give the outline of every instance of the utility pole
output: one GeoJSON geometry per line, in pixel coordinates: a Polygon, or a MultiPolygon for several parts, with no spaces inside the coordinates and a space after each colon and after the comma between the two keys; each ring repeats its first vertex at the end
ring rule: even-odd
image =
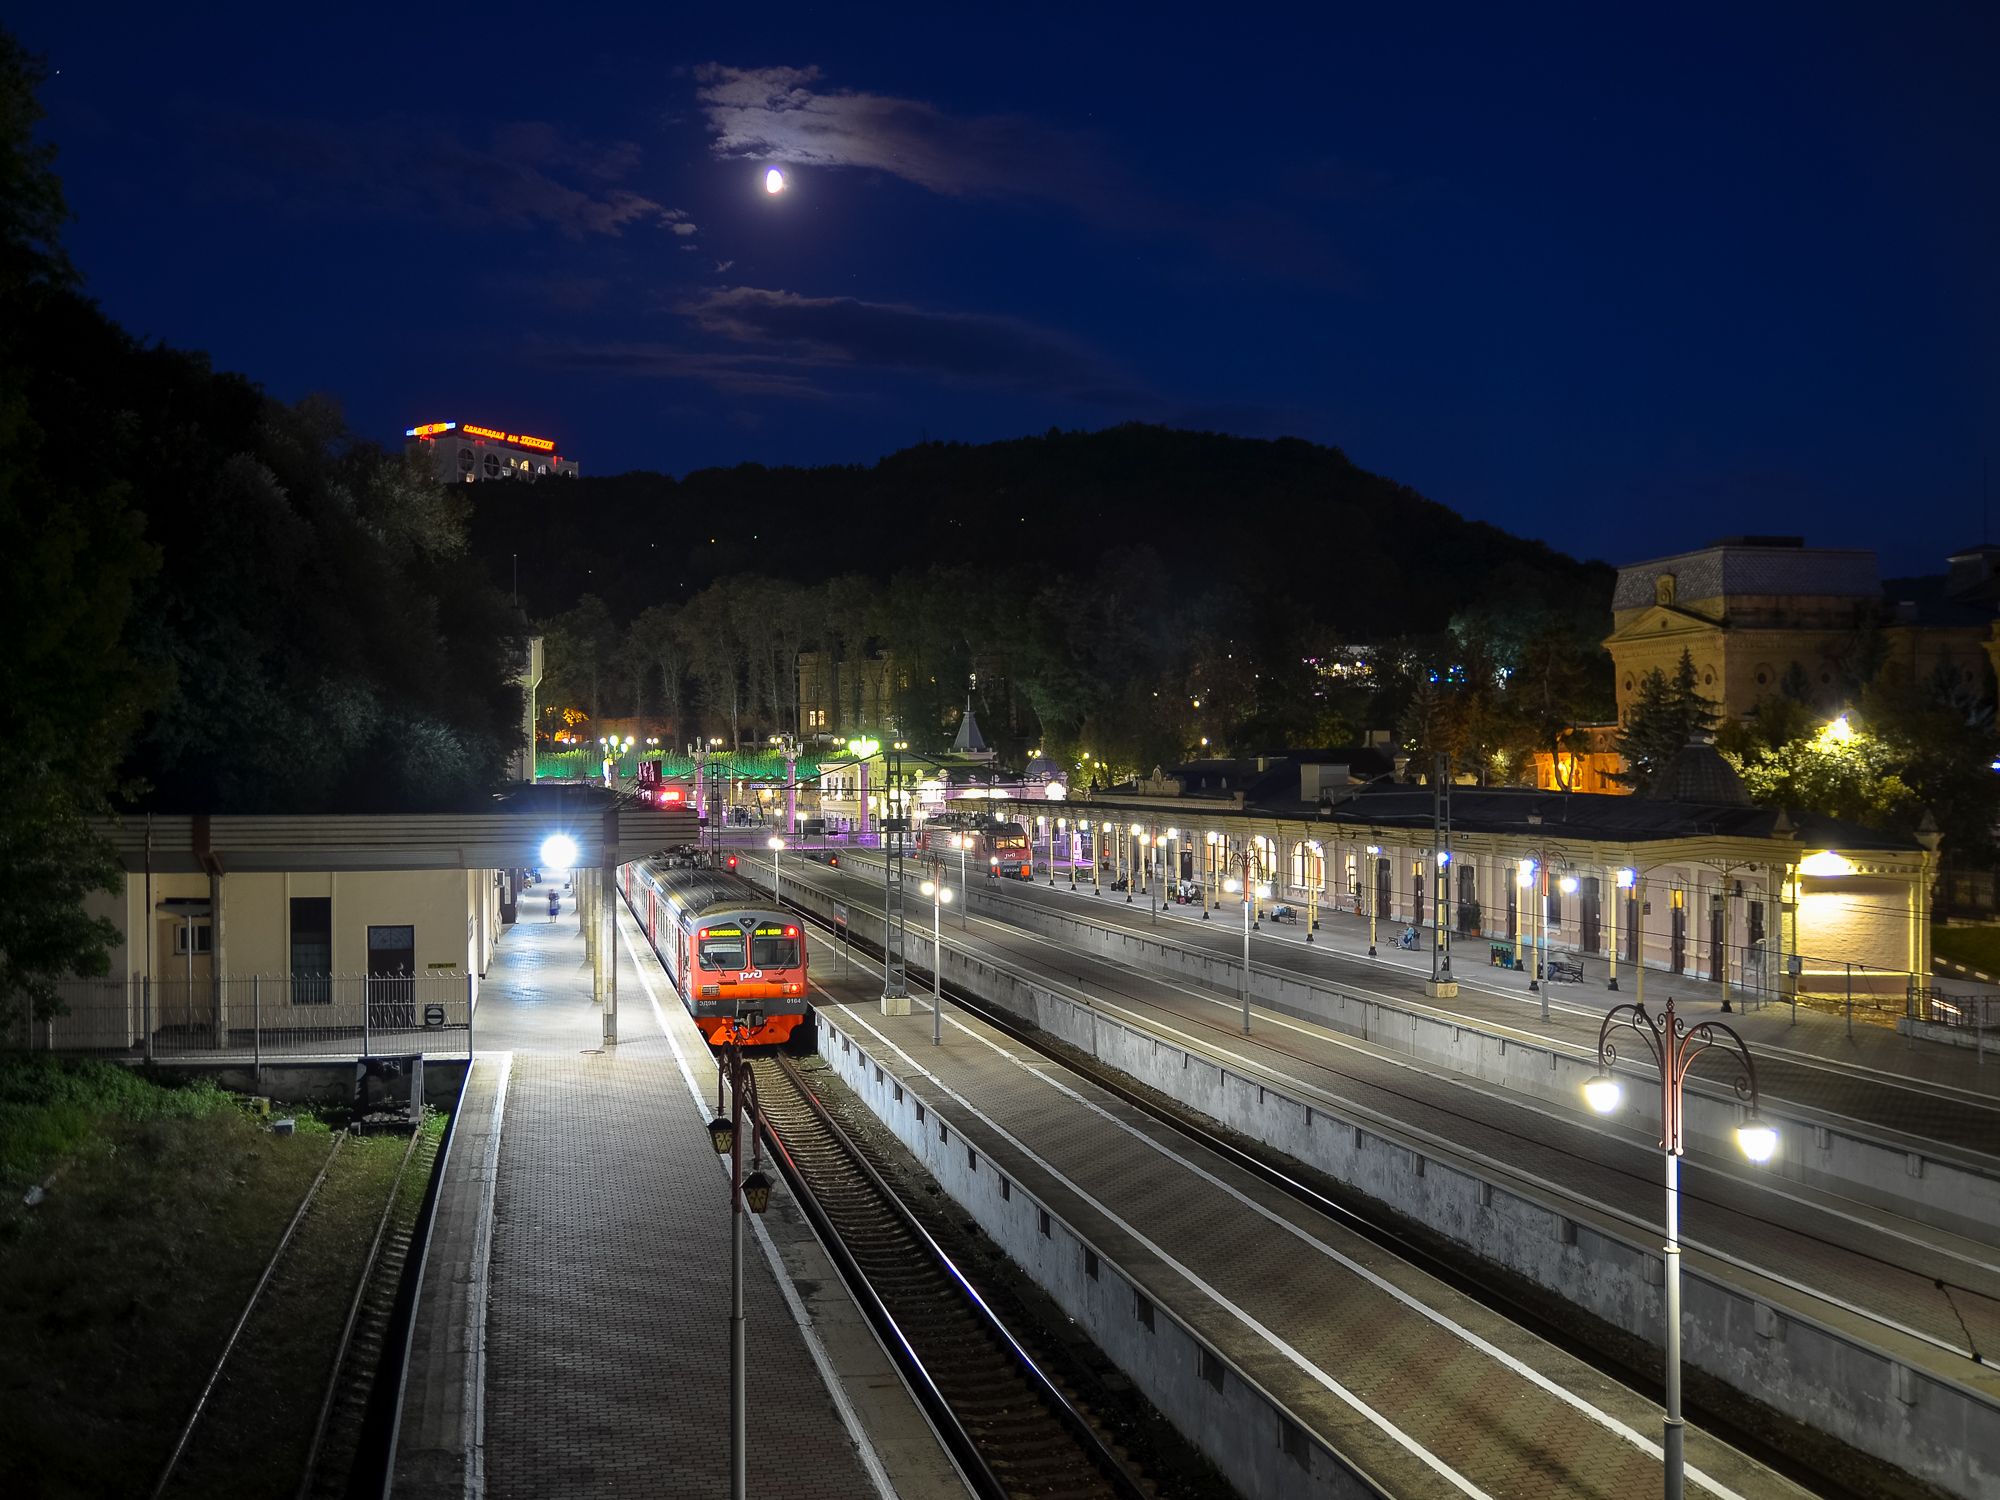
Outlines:
{"type": "Polygon", "coordinates": [[[906,958],[905,863],[908,826],[907,808],[896,800],[901,795],[903,741],[893,741],[885,756],[885,782],[880,826],[885,878],[882,1013],[886,1015],[909,1015],[912,1007],[908,989],[906,958]]]}
{"type": "Polygon", "coordinates": [[[1432,907],[1435,924],[1435,938],[1432,950],[1432,973],[1426,987],[1428,996],[1433,999],[1456,998],[1459,986],[1452,976],[1450,949],[1450,926],[1446,914],[1451,872],[1450,757],[1441,751],[1435,757],[1432,780],[1434,792],[1432,858],[1433,899],[1432,907]]]}

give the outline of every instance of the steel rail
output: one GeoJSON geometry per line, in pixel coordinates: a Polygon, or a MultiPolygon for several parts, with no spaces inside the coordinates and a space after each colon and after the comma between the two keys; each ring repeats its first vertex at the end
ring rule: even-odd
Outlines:
{"type": "Polygon", "coordinates": [[[346,1132],[337,1132],[325,1159],[263,1269],[210,1372],[151,1493],[154,1500],[164,1494],[182,1457],[226,1365],[278,1265],[326,1178],[346,1138],[346,1132]]]}
{"type": "MultiPolygon", "coordinates": [[[[794,1059],[780,1055],[763,1064],[778,1070],[827,1135],[918,1248],[947,1277],[981,1329],[999,1343],[1053,1416],[1068,1432],[1114,1493],[1126,1500],[1145,1500],[1152,1492],[1140,1483],[1013,1333],[842,1128],[801,1075],[794,1059]]],[[[984,1495],[1003,1498],[1013,1493],[992,1469],[971,1432],[967,1429],[880,1292],[846,1244],[804,1172],[765,1111],[759,1111],[758,1127],[787,1179],[864,1311],[909,1379],[919,1399],[976,1489],[984,1495]]]]}
{"type": "MultiPolygon", "coordinates": [[[[1278,1166],[1128,1085],[1107,1065],[1063,1054],[998,1006],[970,994],[948,980],[942,986],[946,997],[1017,1043],[1090,1082],[1154,1120],[1336,1224],[1359,1235],[1621,1385],[1657,1403],[1665,1390],[1663,1381],[1559,1325],[1546,1314],[1449,1257],[1416,1242],[1402,1232],[1327,1195],[1278,1166]]],[[[1870,1490],[1849,1485],[1798,1460],[1743,1423],[1735,1422],[1711,1405],[1689,1405],[1688,1416],[1713,1435],[1828,1500],[1865,1500],[1870,1490]]],[[[792,902],[794,909],[823,929],[829,926],[816,914],[792,902]]],[[[867,940],[852,940],[867,950],[867,940]]]]}

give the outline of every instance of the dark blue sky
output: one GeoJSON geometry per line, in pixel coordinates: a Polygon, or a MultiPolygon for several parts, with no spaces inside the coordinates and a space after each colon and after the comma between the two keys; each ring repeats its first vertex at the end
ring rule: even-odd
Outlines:
{"type": "Polygon", "coordinates": [[[1466,513],[1611,561],[1690,546],[1727,531],[1803,532],[1816,543],[1875,546],[1887,572],[1930,570],[1981,530],[1982,464],[2000,492],[2000,17],[1994,5],[1613,7],[1193,7],[922,8],[602,6],[48,7],[16,24],[56,71],[44,94],[73,210],[72,252],[108,311],[139,333],[206,350],[284,397],[330,391],[371,436],[447,417],[551,435],[589,471],[871,459],[924,437],[978,440],[1136,419],[1320,439],[1466,513]],[[761,190],[767,164],[785,163],[793,186],[776,199],[761,190]]]}

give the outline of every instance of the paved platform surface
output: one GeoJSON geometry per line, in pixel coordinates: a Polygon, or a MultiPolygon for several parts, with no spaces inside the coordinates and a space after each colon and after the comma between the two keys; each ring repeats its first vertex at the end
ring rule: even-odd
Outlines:
{"type": "MultiPolygon", "coordinates": [[[[480,995],[478,1052],[444,1185],[424,1286],[398,1452],[396,1496],[720,1496],[727,1493],[728,1193],[685,1070],[711,1088],[712,1064],[698,1036],[665,988],[663,976],[641,974],[649,956],[621,941],[622,1042],[607,1049],[573,907],[558,922],[527,920],[505,933],[480,995]]],[[[793,1497],[964,1494],[921,1419],[877,1350],[872,1368],[850,1336],[834,1360],[836,1393],[815,1365],[829,1357],[817,1330],[808,1340],[755,1235],[745,1237],[752,1494],[793,1497]],[[909,1482],[893,1480],[855,1407],[869,1409],[909,1482]]],[[[538,892],[521,910],[545,911],[538,892]]]]}
{"type": "MultiPolygon", "coordinates": [[[[847,1034],[936,1116],[937,1125],[957,1133],[1024,1190],[1012,1199],[1024,1216],[1050,1205],[1152,1300],[1173,1309],[1303,1422],[1394,1495],[1557,1496],[1626,1500],[1658,1491],[1658,1408],[1354,1235],[1347,1234],[1128,1107],[948,1007],[944,1045],[933,1047],[927,997],[918,997],[909,1017],[882,1016],[877,979],[822,967],[826,1021],[847,1034]]],[[[1690,1496],[1791,1497],[1805,1491],[1705,1433],[1689,1429],[1690,1496]]]]}
{"type": "MultiPolygon", "coordinates": [[[[1059,980],[1097,1007],[1174,1038],[1249,1076],[1260,1075],[1351,1120],[1392,1124],[1410,1142],[1464,1162],[1475,1172],[1578,1216],[1602,1215],[1608,1229],[1649,1242],[1663,1231],[1659,1155],[1652,1135],[1544,1104],[1361,1040],[1258,1008],[1252,1036],[1241,1036],[1235,1000],[1191,985],[1079,954],[1064,945],[979,916],[977,903],[968,928],[946,932],[947,941],[1059,980]]],[[[1991,1246],[1726,1159],[1693,1153],[1684,1162],[1683,1231],[1691,1269],[1752,1285],[1776,1304],[1840,1328],[1863,1342],[2000,1397],[1992,1351],[2000,1346],[2000,1257],[1991,1246]]],[[[861,873],[841,883],[852,911],[879,897],[861,873]]],[[[846,875],[814,867],[813,882],[826,885],[846,875]]]]}

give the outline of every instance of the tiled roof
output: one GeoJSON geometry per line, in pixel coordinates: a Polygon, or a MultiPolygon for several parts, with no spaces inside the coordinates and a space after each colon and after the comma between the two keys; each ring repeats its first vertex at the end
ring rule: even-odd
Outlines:
{"type": "Polygon", "coordinates": [[[1674,574],[1676,602],[1703,600],[1729,595],[1850,597],[1874,599],[1881,595],[1874,552],[1863,550],[1720,545],[1687,553],[1630,564],[1619,569],[1613,602],[1613,610],[1642,608],[1655,603],[1655,581],[1661,574],[1674,574]]]}

